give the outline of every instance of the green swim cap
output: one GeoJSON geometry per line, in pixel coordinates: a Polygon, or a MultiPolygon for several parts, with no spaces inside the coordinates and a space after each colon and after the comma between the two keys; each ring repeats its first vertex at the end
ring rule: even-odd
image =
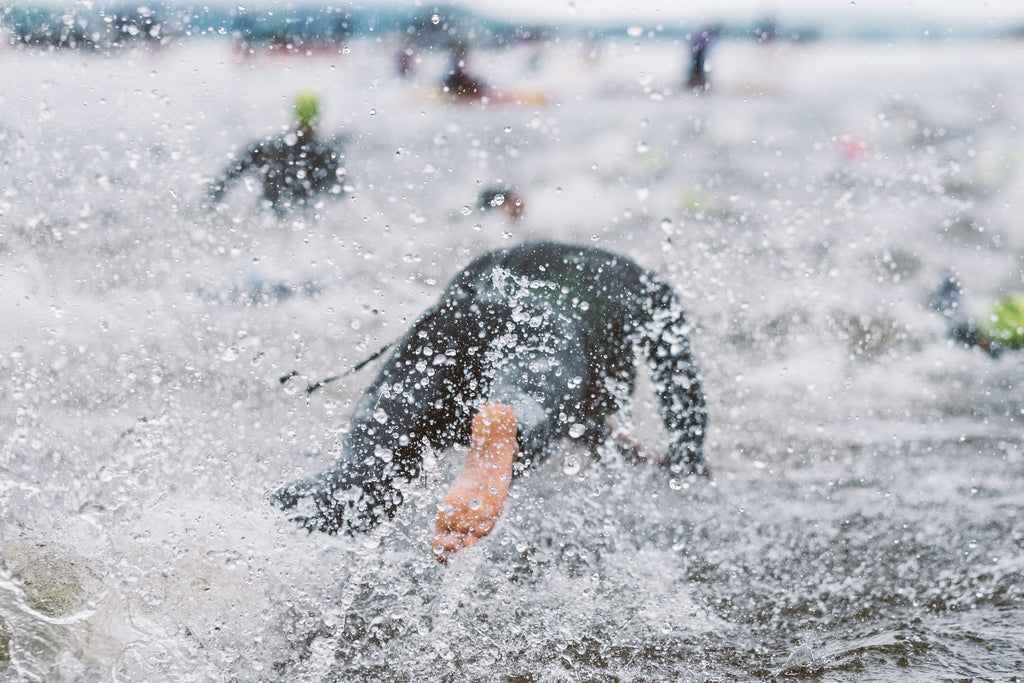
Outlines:
{"type": "Polygon", "coordinates": [[[294,110],[297,121],[300,126],[309,126],[319,120],[320,112],[320,101],[318,95],[312,91],[306,91],[299,94],[296,98],[294,104],[294,110]]]}
{"type": "Polygon", "coordinates": [[[1016,349],[1024,348],[1024,293],[1017,292],[1006,295],[998,299],[992,306],[988,314],[982,317],[978,322],[978,328],[986,336],[1006,347],[1016,349]]]}

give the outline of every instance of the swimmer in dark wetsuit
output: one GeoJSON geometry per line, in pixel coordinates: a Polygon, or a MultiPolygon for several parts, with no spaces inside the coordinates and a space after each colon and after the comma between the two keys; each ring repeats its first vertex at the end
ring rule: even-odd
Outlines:
{"type": "Polygon", "coordinates": [[[341,193],[345,172],[341,162],[344,154],[317,138],[315,125],[319,117],[319,100],[313,93],[302,93],[295,101],[296,129],[285,135],[260,141],[253,144],[229,165],[223,176],[209,186],[208,195],[211,205],[220,202],[233,182],[250,171],[255,171],[261,179],[263,197],[280,217],[289,209],[306,205],[323,193],[341,193]]]}
{"type": "Polygon", "coordinates": [[[475,77],[470,73],[468,65],[468,47],[463,43],[456,43],[451,46],[450,68],[442,80],[442,91],[451,98],[457,100],[478,100],[488,95],[491,90],[489,85],[482,80],[475,77]]]}
{"type": "Polygon", "coordinates": [[[485,211],[499,210],[510,222],[523,220],[524,208],[524,201],[522,195],[513,188],[497,187],[489,187],[481,191],[478,197],[478,206],[480,210],[485,211]]]}
{"type": "Polygon", "coordinates": [[[638,353],[646,357],[660,404],[660,413],[672,439],[667,453],[656,456],[625,437],[617,442],[636,461],[656,461],[679,475],[708,474],[703,451],[707,415],[701,385],[691,354],[682,306],[671,287],[627,258],[595,248],[540,242],[484,254],[455,276],[440,299],[397,344],[379,374],[357,404],[335,465],[318,477],[288,485],[275,492],[273,499],[307,529],[328,532],[367,530],[395,514],[403,498],[394,483],[419,476],[425,447],[441,450],[470,442],[466,466],[439,508],[434,551],[440,561],[490,532],[498,517],[512,476],[545,459],[552,441],[569,436],[596,445],[612,435],[608,420],[628,399],[635,383],[638,353]]]}
{"type": "Polygon", "coordinates": [[[967,348],[977,347],[996,359],[1007,349],[1019,350],[1024,348],[1024,293],[1018,292],[1009,293],[994,301],[987,313],[976,320],[970,319],[961,306],[961,289],[959,279],[952,271],[947,271],[938,287],[932,292],[929,303],[933,310],[943,315],[947,322],[947,336],[956,343],[967,348]]]}
{"type": "Polygon", "coordinates": [[[687,87],[694,91],[699,93],[707,91],[710,86],[705,65],[706,55],[714,39],[720,32],[719,27],[709,27],[700,30],[692,37],[689,50],[690,58],[687,87]]]}

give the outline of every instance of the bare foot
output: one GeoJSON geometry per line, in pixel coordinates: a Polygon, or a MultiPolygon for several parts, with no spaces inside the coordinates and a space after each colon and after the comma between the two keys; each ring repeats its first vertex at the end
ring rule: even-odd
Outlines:
{"type": "Polygon", "coordinates": [[[512,474],[512,465],[518,454],[516,417],[510,407],[496,404],[487,406],[473,419],[471,445],[464,467],[452,488],[438,507],[436,535],[431,545],[435,558],[444,564],[451,554],[476,542],[492,530],[503,508],[512,474]]]}

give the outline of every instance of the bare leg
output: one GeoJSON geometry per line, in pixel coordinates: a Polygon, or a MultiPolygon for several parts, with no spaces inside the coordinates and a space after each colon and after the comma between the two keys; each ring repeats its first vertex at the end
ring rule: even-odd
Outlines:
{"type": "Polygon", "coordinates": [[[510,407],[496,404],[487,406],[473,419],[471,445],[464,468],[451,489],[438,507],[436,535],[431,545],[435,558],[444,564],[451,554],[476,542],[492,530],[503,508],[511,478],[513,462],[518,455],[517,433],[518,429],[515,415],[510,407]]]}

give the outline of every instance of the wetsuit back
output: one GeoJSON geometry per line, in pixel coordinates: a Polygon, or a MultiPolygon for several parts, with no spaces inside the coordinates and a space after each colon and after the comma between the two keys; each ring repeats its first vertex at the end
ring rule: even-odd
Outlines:
{"type": "Polygon", "coordinates": [[[304,499],[313,503],[299,518],[311,530],[365,529],[395,512],[402,499],[393,481],[418,476],[425,446],[440,450],[469,441],[472,417],[487,403],[510,404],[519,424],[520,457],[517,472],[548,455],[551,440],[567,437],[599,442],[605,435],[605,420],[627,400],[635,383],[637,353],[647,356],[665,424],[672,438],[669,456],[675,470],[698,471],[704,466],[702,448],[706,419],[704,397],[690,354],[683,311],[672,289],[629,259],[598,249],[542,241],[482,255],[452,279],[438,304],[423,315],[399,343],[357,405],[335,466],[315,481],[296,484],[277,496],[284,508],[298,505],[304,499]]]}
{"type": "Polygon", "coordinates": [[[254,168],[259,174],[262,182],[262,194],[275,210],[281,212],[290,207],[304,204],[323,192],[340,192],[344,171],[341,166],[341,155],[335,149],[312,136],[306,137],[293,134],[261,141],[250,146],[227,170],[223,178],[212,186],[210,194],[213,201],[220,201],[231,182],[254,168]]]}

